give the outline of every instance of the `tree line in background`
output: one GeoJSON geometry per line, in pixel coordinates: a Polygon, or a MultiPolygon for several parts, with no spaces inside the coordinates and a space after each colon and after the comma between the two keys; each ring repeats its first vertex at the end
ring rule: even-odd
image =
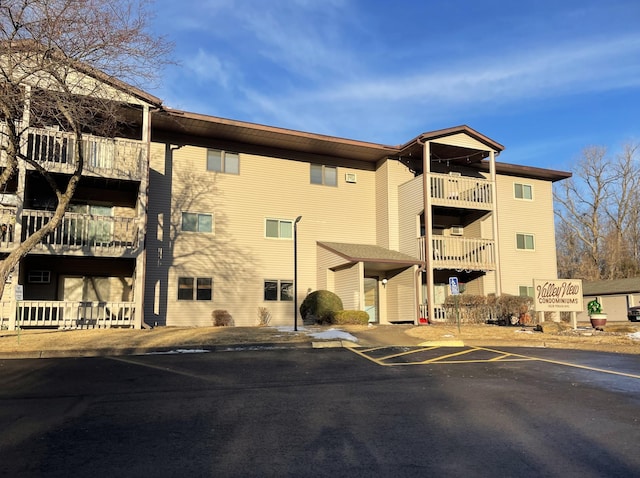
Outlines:
{"type": "Polygon", "coordinates": [[[556,234],[559,277],[583,279],[589,281],[627,278],[640,276],[640,144],[629,143],[624,145],[620,153],[613,157],[608,155],[606,148],[595,146],[585,148],[575,165],[572,178],[563,181],[555,186],[554,197],[556,204],[556,234]]]}

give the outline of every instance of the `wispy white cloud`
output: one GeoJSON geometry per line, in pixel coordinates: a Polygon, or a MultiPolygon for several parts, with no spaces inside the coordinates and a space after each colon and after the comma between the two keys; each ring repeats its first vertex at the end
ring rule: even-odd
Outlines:
{"type": "Polygon", "coordinates": [[[207,52],[202,49],[198,49],[196,55],[185,59],[185,67],[195,74],[197,81],[202,82],[212,82],[225,88],[228,87],[230,78],[232,73],[215,54],[207,52]]]}

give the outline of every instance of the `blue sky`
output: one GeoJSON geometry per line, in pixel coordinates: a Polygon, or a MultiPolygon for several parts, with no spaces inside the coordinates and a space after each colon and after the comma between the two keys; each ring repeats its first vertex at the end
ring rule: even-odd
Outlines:
{"type": "Polygon", "coordinates": [[[640,2],[636,0],[458,0],[155,0],[154,28],[175,43],[174,57],[179,63],[162,71],[160,87],[150,90],[170,107],[227,118],[390,145],[402,144],[423,132],[466,124],[507,147],[498,160],[511,163],[568,170],[585,146],[604,145],[614,154],[624,143],[640,141],[640,2]]]}

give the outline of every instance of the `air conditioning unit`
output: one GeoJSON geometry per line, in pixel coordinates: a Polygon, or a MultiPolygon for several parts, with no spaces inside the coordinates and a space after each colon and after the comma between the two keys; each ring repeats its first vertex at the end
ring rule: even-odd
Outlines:
{"type": "Polygon", "coordinates": [[[355,183],[357,182],[357,178],[356,173],[345,173],[345,181],[348,183],[355,183]]]}
{"type": "Polygon", "coordinates": [[[452,226],[451,229],[451,235],[454,236],[463,236],[464,232],[464,228],[461,226],[452,226]]]}

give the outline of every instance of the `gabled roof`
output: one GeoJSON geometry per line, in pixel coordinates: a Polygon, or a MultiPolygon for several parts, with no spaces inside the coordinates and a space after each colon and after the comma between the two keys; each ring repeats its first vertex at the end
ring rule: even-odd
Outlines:
{"type": "Polygon", "coordinates": [[[0,42],[0,53],[10,50],[37,54],[38,52],[44,56],[49,55],[53,57],[62,64],[66,63],[66,65],[77,71],[100,81],[156,107],[161,107],[162,100],[154,96],[139,88],[133,86],[119,79],[109,75],[85,63],[66,56],[62,51],[54,48],[48,48],[44,45],[32,39],[13,40],[15,41],[0,42]]]}
{"type": "Polygon", "coordinates": [[[400,147],[401,151],[410,148],[415,145],[421,145],[426,141],[436,140],[437,139],[462,133],[467,135],[475,139],[484,144],[489,148],[499,153],[505,149],[504,146],[466,125],[457,126],[423,133],[400,147]]]}

